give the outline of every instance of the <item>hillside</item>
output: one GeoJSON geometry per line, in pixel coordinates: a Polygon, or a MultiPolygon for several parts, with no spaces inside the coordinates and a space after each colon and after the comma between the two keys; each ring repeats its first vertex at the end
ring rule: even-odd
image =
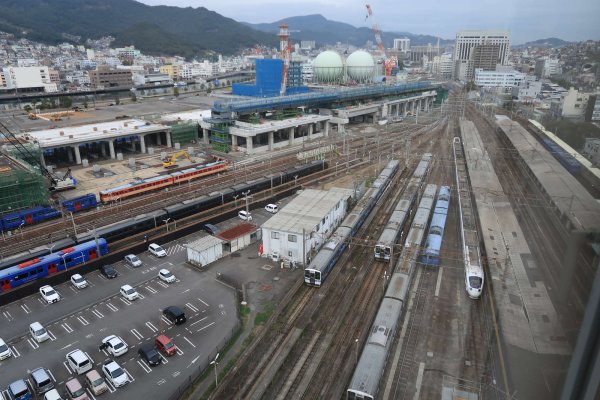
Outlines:
{"type": "MultiPolygon", "coordinates": [[[[368,40],[375,41],[373,32],[370,28],[364,27],[357,28],[352,25],[327,19],[319,14],[290,17],[285,19],[269,23],[262,23],[258,24],[244,23],[248,26],[264,32],[276,34],[281,23],[287,23],[291,32],[290,35],[294,42],[298,42],[302,40],[314,40],[318,45],[332,45],[337,42],[346,43],[359,47],[363,47],[368,40]]],[[[394,38],[401,38],[408,37],[411,41],[411,45],[426,45],[430,43],[433,45],[437,44],[438,37],[427,35],[418,35],[406,32],[381,32],[382,39],[385,47],[392,47],[394,38]]],[[[440,45],[444,45],[453,42],[449,40],[440,39],[440,45]]]]}
{"type": "Polygon", "coordinates": [[[109,35],[116,37],[115,46],[133,45],[147,54],[164,55],[181,55],[189,58],[214,51],[225,54],[233,54],[239,49],[261,44],[276,46],[278,42],[276,36],[259,31],[202,7],[195,8],[185,8],[165,6],[148,6],[132,0],[3,0],[0,4],[0,30],[12,33],[17,37],[25,37],[32,40],[53,44],[72,40],[66,40],[72,35],[81,37],[80,43],[84,43],[87,38],[95,39],[109,35]]]}
{"type": "Polygon", "coordinates": [[[571,43],[558,38],[547,38],[545,39],[540,39],[515,46],[515,48],[538,47],[556,48],[565,46],[571,43]]]}

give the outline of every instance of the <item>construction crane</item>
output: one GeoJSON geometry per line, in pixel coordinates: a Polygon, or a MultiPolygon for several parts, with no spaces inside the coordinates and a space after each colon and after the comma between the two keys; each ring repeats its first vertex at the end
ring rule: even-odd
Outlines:
{"type": "Polygon", "coordinates": [[[283,61],[284,65],[282,80],[281,85],[280,95],[284,96],[286,89],[288,76],[288,72],[291,52],[289,38],[289,32],[287,24],[280,24],[279,27],[279,32],[278,36],[280,40],[280,49],[281,57],[283,61]]]}
{"type": "Polygon", "coordinates": [[[174,167],[177,166],[176,161],[177,159],[182,157],[187,158],[190,162],[192,161],[187,151],[182,150],[174,153],[165,159],[163,161],[163,167],[168,168],[174,167]]]}
{"type": "Polygon", "coordinates": [[[23,145],[20,141],[5,124],[0,121],[0,133],[2,133],[13,147],[19,152],[23,160],[34,166],[38,167],[43,175],[49,180],[51,185],[50,188],[51,191],[62,191],[76,188],[76,180],[72,177],[70,168],[68,168],[65,174],[61,177],[54,174],[48,170],[37,156],[31,153],[27,147],[23,145]]]}
{"type": "Polygon", "coordinates": [[[373,33],[374,33],[378,48],[382,54],[384,58],[384,72],[385,76],[392,76],[392,71],[397,65],[397,57],[393,56],[389,58],[387,57],[383,43],[381,38],[380,29],[377,23],[374,18],[372,9],[370,5],[366,3],[367,13],[367,18],[371,19],[373,33]]]}

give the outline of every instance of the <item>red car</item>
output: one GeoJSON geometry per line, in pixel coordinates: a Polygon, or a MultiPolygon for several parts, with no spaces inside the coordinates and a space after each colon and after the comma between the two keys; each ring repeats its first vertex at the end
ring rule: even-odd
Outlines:
{"type": "Polygon", "coordinates": [[[155,340],[155,345],[158,350],[162,353],[167,356],[171,356],[177,352],[177,347],[172,340],[165,335],[158,335],[155,340]]]}

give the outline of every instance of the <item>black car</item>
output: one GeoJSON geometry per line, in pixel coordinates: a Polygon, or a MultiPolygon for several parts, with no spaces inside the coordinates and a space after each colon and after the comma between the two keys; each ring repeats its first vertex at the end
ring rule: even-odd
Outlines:
{"type": "Polygon", "coordinates": [[[212,235],[216,235],[220,230],[218,227],[212,224],[208,224],[208,223],[203,225],[203,229],[208,233],[212,235]]]}
{"type": "Polygon", "coordinates": [[[170,321],[176,325],[178,325],[182,324],[186,322],[186,318],[185,314],[179,307],[175,306],[170,306],[166,308],[163,311],[164,316],[170,321]]]}
{"type": "Polygon", "coordinates": [[[116,278],[118,275],[117,271],[116,271],[112,265],[104,265],[100,267],[100,273],[109,279],[116,278]]]}
{"type": "Polygon", "coordinates": [[[151,344],[147,343],[142,345],[138,350],[138,353],[142,359],[146,361],[149,365],[154,366],[158,365],[162,362],[162,358],[156,348],[151,344]]]}

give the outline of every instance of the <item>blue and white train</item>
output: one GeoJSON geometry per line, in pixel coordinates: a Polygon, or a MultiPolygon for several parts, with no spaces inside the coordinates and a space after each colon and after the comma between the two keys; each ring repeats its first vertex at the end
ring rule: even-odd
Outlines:
{"type": "Polygon", "coordinates": [[[327,276],[331,271],[337,261],[348,245],[351,237],[355,235],[399,169],[399,162],[395,160],[391,160],[387,165],[361,199],[347,216],[341,224],[323,246],[305,270],[304,280],[305,284],[312,286],[319,287],[323,284],[327,276]]]}
{"type": "Polygon", "coordinates": [[[393,248],[402,232],[416,200],[418,191],[425,179],[428,172],[432,155],[426,152],[422,157],[410,181],[397,204],[379,238],[376,243],[374,250],[374,256],[376,260],[389,262],[393,256],[393,248]]]}
{"type": "Polygon", "coordinates": [[[425,233],[437,189],[436,185],[428,184],[418,207],[399,259],[391,276],[389,284],[374,321],[347,391],[347,400],[372,400],[376,398],[385,368],[404,307],[408,299],[409,286],[425,233]]]}
{"type": "Polygon", "coordinates": [[[440,188],[428,234],[424,250],[419,259],[422,264],[431,265],[440,266],[440,253],[449,206],[450,198],[450,186],[442,186],[440,188]]]}

